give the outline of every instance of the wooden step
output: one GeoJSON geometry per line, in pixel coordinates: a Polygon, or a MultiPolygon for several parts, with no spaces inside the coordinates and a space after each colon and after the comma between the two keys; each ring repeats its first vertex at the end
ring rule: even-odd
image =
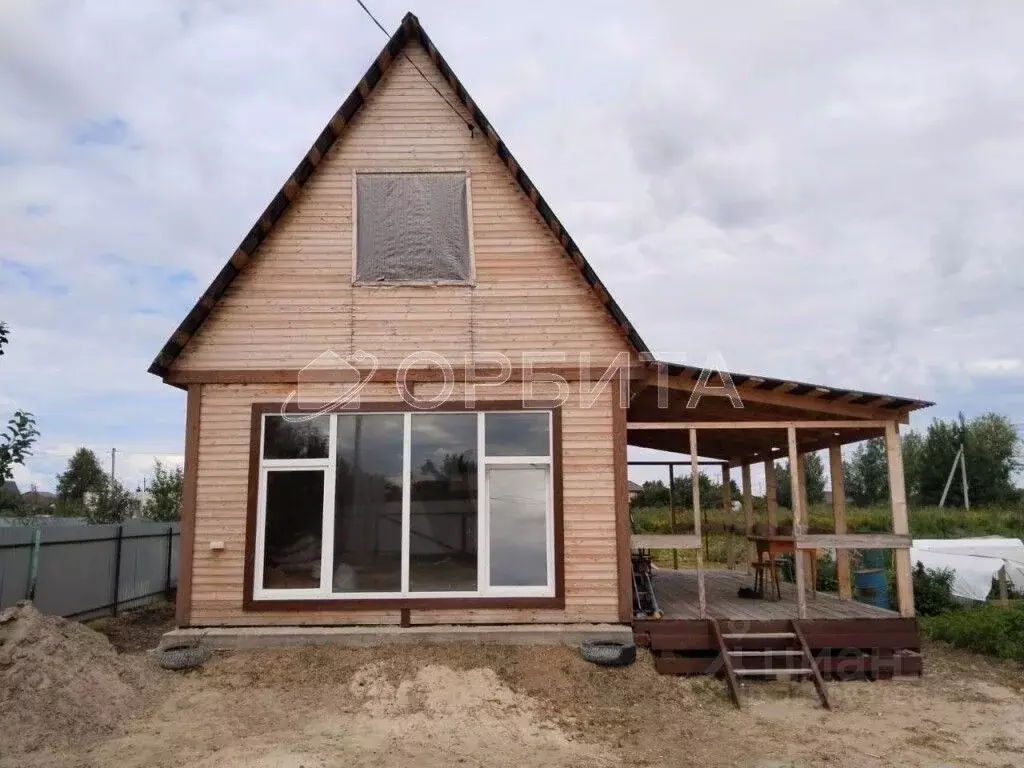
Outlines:
{"type": "Polygon", "coordinates": [[[734,669],[735,676],[766,676],[787,675],[791,676],[804,675],[812,675],[815,670],[808,668],[785,668],[745,669],[734,669]]]}
{"type": "Polygon", "coordinates": [[[751,651],[728,651],[729,656],[750,657],[761,657],[784,656],[792,657],[793,656],[801,657],[804,655],[802,650],[761,650],[751,651]]]}
{"type": "Polygon", "coordinates": [[[774,633],[742,633],[722,634],[723,640],[755,639],[762,640],[796,639],[796,634],[789,632],[778,632],[774,633]]]}

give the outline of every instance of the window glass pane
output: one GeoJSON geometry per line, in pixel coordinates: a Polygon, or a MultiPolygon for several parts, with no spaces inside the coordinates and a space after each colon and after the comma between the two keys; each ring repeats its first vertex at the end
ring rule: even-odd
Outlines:
{"type": "Polygon", "coordinates": [[[397,592],[401,591],[403,448],[404,421],[402,414],[376,414],[372,415],[339,415],[337,432],[333,592],[397,592]]]}
{"type": "Polygon", "coordinates": [[[495,587],[508,586],[544,586],[548,585],[547,556],[547,508],[549,493],[549,473],[547,469],[492,467],[487,471],[490,535],[490,584],[495,587]]]}
{"type": "Polygon", "coordinates": [[[415,282],[448,281],[468,282],[472,275],[467,222],[467,186],[465,173],[362,173],[357,175],[357,254],[356,279],[361,282],[415,282]]]}
{"type": "Polygon", "coordinates": [[[264,563],[262,579],[263,587],[268,589],[317,588],[320,584],[320,566],[324,493],[324,470],[268,471],[266,481],[266,502],[264,563]]]}
{"type": "Polygon", "coordinates": [[[411,418],[411,468],[410,591],[476,591],[477,584],[477,414],[414,414],[411,418]]]}
{"type": "Polygon", "coordinates": [[[550,452],[549,433],[549,416],[547,412],[529,413],[486,413],[485,418],[485,452],[487,456],[548,456],[550,452]]]}
{"type": "Polygon", "coordinates": [[[265,416],[264,438],[264,459],[322,459],[328,457],[329,430],[329,421],[330,417],[326,415],[308,419],[297,416],[286,418],[280,416],[269,416],[265,416]]]}

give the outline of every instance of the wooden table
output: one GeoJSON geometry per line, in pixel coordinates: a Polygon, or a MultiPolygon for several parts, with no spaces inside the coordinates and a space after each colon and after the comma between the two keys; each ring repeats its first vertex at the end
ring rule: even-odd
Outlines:
{"type": "Polygon", "coordinates": [[[755,544],[757,555],[757,562],[756,567],[768,567],[775,587],[777,599],[781,599],[781,590],[779,582],[777,564],[777,556],[785,554],[793,554],[795,558],[800,553],[806,554],[809,559],[809,567],[812,580],[812,587],[811,592],[812,598],[816,597],[817,571],[817,563],[816,550],[797,550],[794,536],[773,535],[761,536],[754,535],[746,537],[755,544]],[[764,561],[767,554],[767,563],[764,561]]]}

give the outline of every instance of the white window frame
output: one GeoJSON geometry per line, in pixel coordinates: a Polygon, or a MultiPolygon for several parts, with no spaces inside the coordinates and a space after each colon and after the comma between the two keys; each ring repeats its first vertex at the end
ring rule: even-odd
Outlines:
{"type": "Polygon", "coordinates": [[[283,601],[326,600],[337,601],[340,606],[351,600],[440,599],[461,598],[552,598],[556,596],[555,563],[556,558],[554,492],[554,413],[550,410],[521,410],[443,411],[452,415],[473,413],[477,419],[477,590],[429,592],[410,590],[411,492],[411,445],[413,412],[383,411],[330,413],[328,457],[315,459],[263,459],[267,417],[278,417],[278,413],[263,413],[260,419],[257,513],[254,542],[253,601],[283,601]],[[336,462],[338,417],[386,414],[403,416],[403,472],[401,538],[401,590],[397,592],[333,592],[336,462]],[[488,468],[544,468],[547,472],[546,526],[547,566],[545,586],[511,587],[491,587],[490,582],[490,510],[488,480],[488,468]],[[320,587],[313,589],[270,589],[262,587],[265,559],[266,493],[268,472],[318,470],[324,472],[324,497],[322,524],[320,587]],[[543,413],[548,416],[548,456],[486,456],[486,418],[488,414],[524,414],[543,413]]]}
{"type": "Polygon", "coordinates": [[[469,169],[451,167],[433,168],[419,167],[398,169],[391,167],[364,167],[353,170],[351,175],[352,203],[351,281],[353,286],[365,287],[416,286],[435,286],[476,287],[476,266],[474,237],[471,176],[469,169]],[[428,173],[451,174],[461,174],[465,176],[466,190],[467,242],[470,264],[470,276],[468,280],[400,280],[383,282],[375,281],[361,281],[357,279],[358,245],[358,175],[383,174],[399,175],[408,174],[428,174],[428,173]]]}
{"type": "Polygon", "coordinates": [[[333,577],[334,507],[335,484],[336,418],[329,416],[328,458],[311,459],[264,459],[267,417],[275,417],[279,414],[265,413],[260,418],[260,443],[259,448],[260,466],[255,544],[253,600],[313,599],[322,598],[325,586],[332,586],[333,577]],[[320,587],[312,589],[263,588],[263,580],[265,561],[265,541],[267,486],[268,473],[276,471],[310,471],[321,470],[324,474],[324,494],[321,523],[320,587]]]}

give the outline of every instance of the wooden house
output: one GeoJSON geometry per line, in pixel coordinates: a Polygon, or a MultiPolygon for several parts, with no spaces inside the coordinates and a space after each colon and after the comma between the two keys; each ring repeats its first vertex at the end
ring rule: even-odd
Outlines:
{"type": "MultiPolygon", "coordinates": [[[[521,166],[411,13],[375,60],[151,365],[150,371],[187,392],[186,458],[177,621],[180,627],[469,624],[628,625],[634,621],[631,551],[638,548],[700,549],[701,526],[667,537],[630,539],[626,445],[654,447],[718,461],[742,474],[746,531],[753,531],[749,467],[766,461],[770,495],[773,460],[829,447],[835,460],[842,444],[884,435],[890,451],[894,525],[892,535],[845,540],[840,503],[834,533],[822,539],[802,532],[800,492],[796,485],[796,548],[895,548],[900,612],[872,610],[845,597],[809,599],[797,578],[798,599],[773,604],[763,618],[824,619],[879,625],[903,647],[915,645],[906,516],[897,428],[922,401],[719,371],[709,380],[692,366],[658,362],[521,166]],[[734,407],[725,385],[738,391],[743,407],[734,407]]],[[[660,627],[677,627],[664,650],[676,657],[691,646],[700,657],[715,642],[708,621],[733,619],[735,571],[720,590],[699,565],[695,571],[659,575],[667,614],[660,627]]],[[[658,631],[642,621],[637,637],[658,644],[658,631]]],[[[852,643],[853,625],[834,625],[852,643]]]]}

